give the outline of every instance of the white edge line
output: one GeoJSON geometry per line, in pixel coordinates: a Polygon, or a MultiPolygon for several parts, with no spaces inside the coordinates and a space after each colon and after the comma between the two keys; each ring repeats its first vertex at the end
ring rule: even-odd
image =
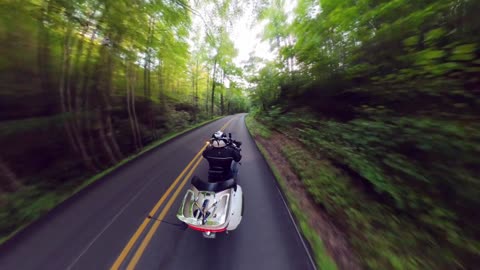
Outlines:
{"type": "Polygon", "coordinates": [[[135,196],[130,199],[122,208],[110,221],[89,243],[76,258],[66,269],[70,270],[89,249],[98,239],[115,221],[126,209],[143,191],[152,182],[156,179],[156,177],[152,177],[135,195],[135,196]]]}
{"type": "Polygon", "coordinates": [[[100,237],[115,221],[126,209],[129,205],[131,205],[136,198],[156,179],[156,177],[152,177],[125,205],[122,208],[110,221],[89,243],[76,258],[66,269],[72,269],[72,268],[79,260],[100,237]]]}
{"type": "Polygon", "coordinates": [[[315,262],[312,257],[309,249],[307,246],[301,233],[299,230],[294,218],[293,217],[289,208],[281,191],[278,186],[278,183],[276,183],[277,190],[279,193],[283,203],[284,204],[286,208],[290,218],[302,243],[303,246],[309,258],[310,262],[312,265],[313,269],[317,270],[317,268],[315,262]]]}
{"type": "MultiPolygon", "coordinates": [[[[269,163],[264,156],[264,159],[267,165],[272,173],[274,180],[275,185],[285,207],[294,226],[298,236],[303,246],[311,264],[314,270],[317,270],[317,268],[314,260],[311,254],[309,249],[306,244],[302,235],[293,217],[286,201],[281,190],[280,190],[278,181],[274,175],[269,163]]],[[[248,130],[248,129],[245,124],[245,128],[247,128],[247,131],[261,155],[263,158],[263,154],[261,152],[257,143],[253,137],[248,130]]]]}

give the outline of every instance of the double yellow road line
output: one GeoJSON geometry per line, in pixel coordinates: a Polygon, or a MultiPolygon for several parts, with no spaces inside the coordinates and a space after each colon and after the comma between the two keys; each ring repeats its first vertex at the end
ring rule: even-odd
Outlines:
{"type": "MultiPolygon", "coordinates": [[[[170,193],[175,189],[175,191],[157,218],[161,220],[164,218],[170,209],[180,192],[188,181],[193,173],[199,165],[202,159],[201,154],[208,144],[208,141],[199,151],[180,174],[174,181],[149,213],[150,216],[154,217],[157,212],[166,200],[170,193]],[[183,181],[177,187],[177,185],[183,177],[183,181]]],[[[145,219],[132,236],[110,269],[114,270],[119,269],[124,262],[126,258],[145,230],[151,220],[152,219],[146,218],[145,219]]],[[[127,269],[134,269],[154,235],[160,224],[160,222],[155,222],[152,227],[151,227],[135,252],[132,258],[128,264],[127,269]]],[[[222,132],[235,118],[233,116],[226,124],[221,127],[222,132]]]]}

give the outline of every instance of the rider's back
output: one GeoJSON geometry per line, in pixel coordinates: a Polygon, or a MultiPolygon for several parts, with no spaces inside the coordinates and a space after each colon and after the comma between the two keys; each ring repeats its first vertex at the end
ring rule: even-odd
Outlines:
{"type": "Polygon", "coordinates": [[[207,159],[209,163],[209,181],[214,182],[219,181],[223,181],[233,177],[231,167],[233,161],[238,162],[241,160],[241,156],[238,150],[237,150],[231,146],[227,145],[223,147],[215,147],[211,145],[205,149],[203,153],[203,157],[207,159]]]}

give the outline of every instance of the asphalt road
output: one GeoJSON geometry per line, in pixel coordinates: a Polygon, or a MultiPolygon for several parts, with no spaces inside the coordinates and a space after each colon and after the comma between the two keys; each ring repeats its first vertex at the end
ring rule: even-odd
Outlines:
{"type": "MultiPolygon", "coordinates": [[[[116,263],[121,270],[133,265],[137,269],[273,269],[313,269],[312,262],[283,201],[272,174],[249,134],[244,122],[244,114],[223,118],[179,137],[143,155],[85,189],[18,234],[0,247],[0,269],[109,269],[116,263]],[[188,229],[184,231],[172,225],[145,219],[162,197],[166,198],[154,216],[165,213],[164,221],[177,223],[175,215],[190,181],[181,187],[182,180],[189,174],[188,170],[173,188],[168,189],[192,160],[212,134],[228,123],[225,132],[231,132],[235,139],[242,141],[242,164],[239,170],[238,183],[242,186],[245,198],[245,209],[242,222],[237,229],[229,234],[219,234],[216,239],[204,239],[199,232],[188,229]],[[133,243],[128,250],[127,243],[133,243]],[[142,223],[147,226],[140,230],[142,223]],[[137,231],[138,237],[133,237],[137,231]]],[[[192,173],[205,179],[207,172],[207,162],[203,159],[192,173]]]]}

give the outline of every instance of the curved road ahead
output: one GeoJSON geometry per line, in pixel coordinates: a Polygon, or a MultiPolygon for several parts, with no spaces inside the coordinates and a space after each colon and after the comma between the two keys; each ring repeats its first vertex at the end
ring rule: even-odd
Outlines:
{"type": "Polygon", "coordinates": [[[239,114],[221,119],[183,135],[143,155],[93,184],[59,206],[0,247],[0,269],[50,269],[131,269],[250,269],[314,269],[310,258],[283,201],[271,172],[249,134],[244,122],[245,114],[239,114]],[[208,164],[198,154],[211,134],[225,126],[225,131],[233,133],[235,139],[242,141],[242,161],[238,181],[243,189],[245,197],[245,210],[242,222],[236,230],[227,235],[221,234],[215,239],[203,239],[201,233],[188,229],[183,231],[177,227],[147,219],[147,215],[164,216],[164,220],[177,223],[175,215],[193,173],[205,179],[208,164]]]}

